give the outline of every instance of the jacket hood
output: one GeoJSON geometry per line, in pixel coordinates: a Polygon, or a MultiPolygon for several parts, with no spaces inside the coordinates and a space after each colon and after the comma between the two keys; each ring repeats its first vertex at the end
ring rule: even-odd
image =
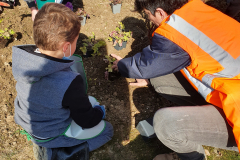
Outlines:
{"type": "Polygon", "coordinates": [[[33,52],[38,48],[34,45],[22,45],[20,46],[13,46],[12,51],[13,51],[12,56],[12,70],[14,78],[18,81],[24,82],[27,83],[33,83],[39,81],[42,77],[47,76],[56,72],[64,70],[68,70],[71,68],[69,68],[74,62],[71,60],[65,60],[59,59],[52,57],[39,53],[33,52]]]}

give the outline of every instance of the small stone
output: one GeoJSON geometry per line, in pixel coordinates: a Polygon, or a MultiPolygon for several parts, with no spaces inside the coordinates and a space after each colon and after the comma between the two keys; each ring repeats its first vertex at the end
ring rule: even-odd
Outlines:
{"type": "Polygon", "coordinates": [[[2,111],[7,112],[7,105],[2,105],[4,106],[0,106],[2,107],[2,111]]]}
{"type": "Polygon", "coordinates": [[[108,99],[109,97],[110,96],[106,95],[105,94],[104,99],[108,99]]]}
{"type": "Polygon", "coordinates": [[[6,120],[9,124],[9,122],[13,122],[14,121],[14,117],[12,116],[7,116],[6,120]]]}
{"type": "Polygon", "coordinates": [[[114,92],[113,95],[116,96],[117,96],[117,92],[114,92]]]}

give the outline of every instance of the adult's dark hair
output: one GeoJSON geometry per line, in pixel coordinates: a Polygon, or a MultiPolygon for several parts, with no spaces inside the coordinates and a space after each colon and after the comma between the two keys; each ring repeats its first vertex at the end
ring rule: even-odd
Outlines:
{"type": "Polygon", "coordinates": [[[149,10],[154,16],[157,8],[160,8],[164,10],[168,15],[172,14],[175,10],[180,8],[189,1],[187,0],[135,0],[135,6],[134,11],[141,12],[145,9],[149,10]]]}

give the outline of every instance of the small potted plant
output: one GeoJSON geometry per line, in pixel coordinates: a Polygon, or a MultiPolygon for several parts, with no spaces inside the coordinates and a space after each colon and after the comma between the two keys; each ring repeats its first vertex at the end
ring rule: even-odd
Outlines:
{"type": "Polygon", "coordinates": [[[111,5],[113,14],[120,13],[121,9],[122,0],[109,0],[111,1],[111,5]]]}
{"type": "Polygon", "coordinates": [[[87,12],[82,9],[84,8],[78,8],[76,12],[75,13],[77,16],[82,18],[81,22],[81,26],[84,26],[86,23],[86,19],[91,17],[88,15],[90,14],[85,13],[87,12]]]}
{"type": "Polygon", "coordinates": [[[14,37],[15,39],[17,35],[16,34],[12,29],[4,28],[6,29],[2,30],[0,28],[0,48],[4,48],[8,42],[9,41],[13,39],[14,37]]]}
{"type": "Polygon", "coordinates": [[[110,56],[106,55],[105,58],[107,58],[103,60],[107,63],[108,63],[108,67],[104,69],[106,69],[105,75],[105,79],[112,81],[113,81],[121,77],[121,76],[120,72],[116,71],[112,69],[113,63],[116,59],[110,56]]]}
{"type": "Polygon", "coordinates": [[[83,57],[90,57],[98,55],[98,56],[102,54],[100,53],[99,48],[100,48],[104,46],[106,46],[105,40],[104,42],[103,40],[97,41],[95,39],[95,34],[92,32],[93,35],[88,37],[87,39],[83,39],[83,43],[84,42],[82,47],[80,47],[80,49],[83,53],[83,57]]]}
{"type": "Polygon", "coordinates": [[[113,45],[116,50],[120,50],[124,48],[126,48],[126,46],[128,39],[132,36],[132,32],[131,31],[127,32],[125,32],[125,28],[124,24],[121,23],[123,22],[119,22],[119,27],[115,27],[117,28],[109,34],[109,36],[108,40],[114,43],[113,44],[113,45]]]}

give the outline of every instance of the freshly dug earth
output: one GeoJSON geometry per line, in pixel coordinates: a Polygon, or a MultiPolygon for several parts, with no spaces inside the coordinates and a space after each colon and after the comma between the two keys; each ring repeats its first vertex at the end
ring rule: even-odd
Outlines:
{"type": "MultiPolygon", "coordinates": [[[[107,112],[106,120],[112,123],[115,133],[113,139],[108,143],[102,147],[91,153],[90,160],[136,160],[134,159],[145,160],[152,159],[158,154],[171,152],[171,150],[165,147],[162,143],[155,139],[148,143],[144,142],[138,131],[135,128],[139,121],[152,117],[157,110],[162,107],[173,106],[174,104],[159,96],[150,86],[141,88],[128,86],[128,83],[134,81],[134,79],[127,79],[122,77],[113,81],[109,81],[104,78],[104,74],[107,64],[103,62],[104,56],[114,53],[122,57],[130,56],[139,52],[149,44],[148,33],[149,23],[140,14],[130,11],[133,10],[134,0],[126,0],[123,2],[120,14],[113,14],[108,0],[85,0],[83,1],[74,1],[74,10],[78,7],[84,7],[85,11],[90,15],[90,19],[87,19],[86,25],[82,26],[77,45],[76,54],[83,55],[79,49],[83,39],[90,35],[94,32],[97,40],[106,40],[107,46],[101,50],[102,56],[91,57],[83,59],[88,81],[88,94],[97,98],[100,102],[106,106],[107,112]],[[108,34],[115,29],[119,21],[123,22],[128,30],[133,32],[133,37],[129,40],[126,48],[117,52],[113,47],[112,43],[107,41],[108,34]]],[[[20,134],[21,127],[14,122],[14,99],[16,96],[15,84],[16,82],[13,77],[11,69],[12,63],[11,57],[12,51],[12,46],[26,44],[33,44],[32,29],[32,23],[30,10],[24,1],[20,0],[13,9],[4,8],[3,13],[0,14],[0,19],[4,19],[0,24],[0,29],[9,27],[18,33],[18,37],[12,42],[8,44],[5,48],[0,50],[0,132],[0,159],[3,160],[7,159],[26,160],[34,159],[31,142],[27,141],[26,137],[20,134]]],[[[239,153],[217,149],[210,147],[206,147],[210,152],[209,159],[235,159],[239,158],[239,153]]],[[[226,6],[223,0],[214,0],[213,3],[223,10],[226,6]]]]}

